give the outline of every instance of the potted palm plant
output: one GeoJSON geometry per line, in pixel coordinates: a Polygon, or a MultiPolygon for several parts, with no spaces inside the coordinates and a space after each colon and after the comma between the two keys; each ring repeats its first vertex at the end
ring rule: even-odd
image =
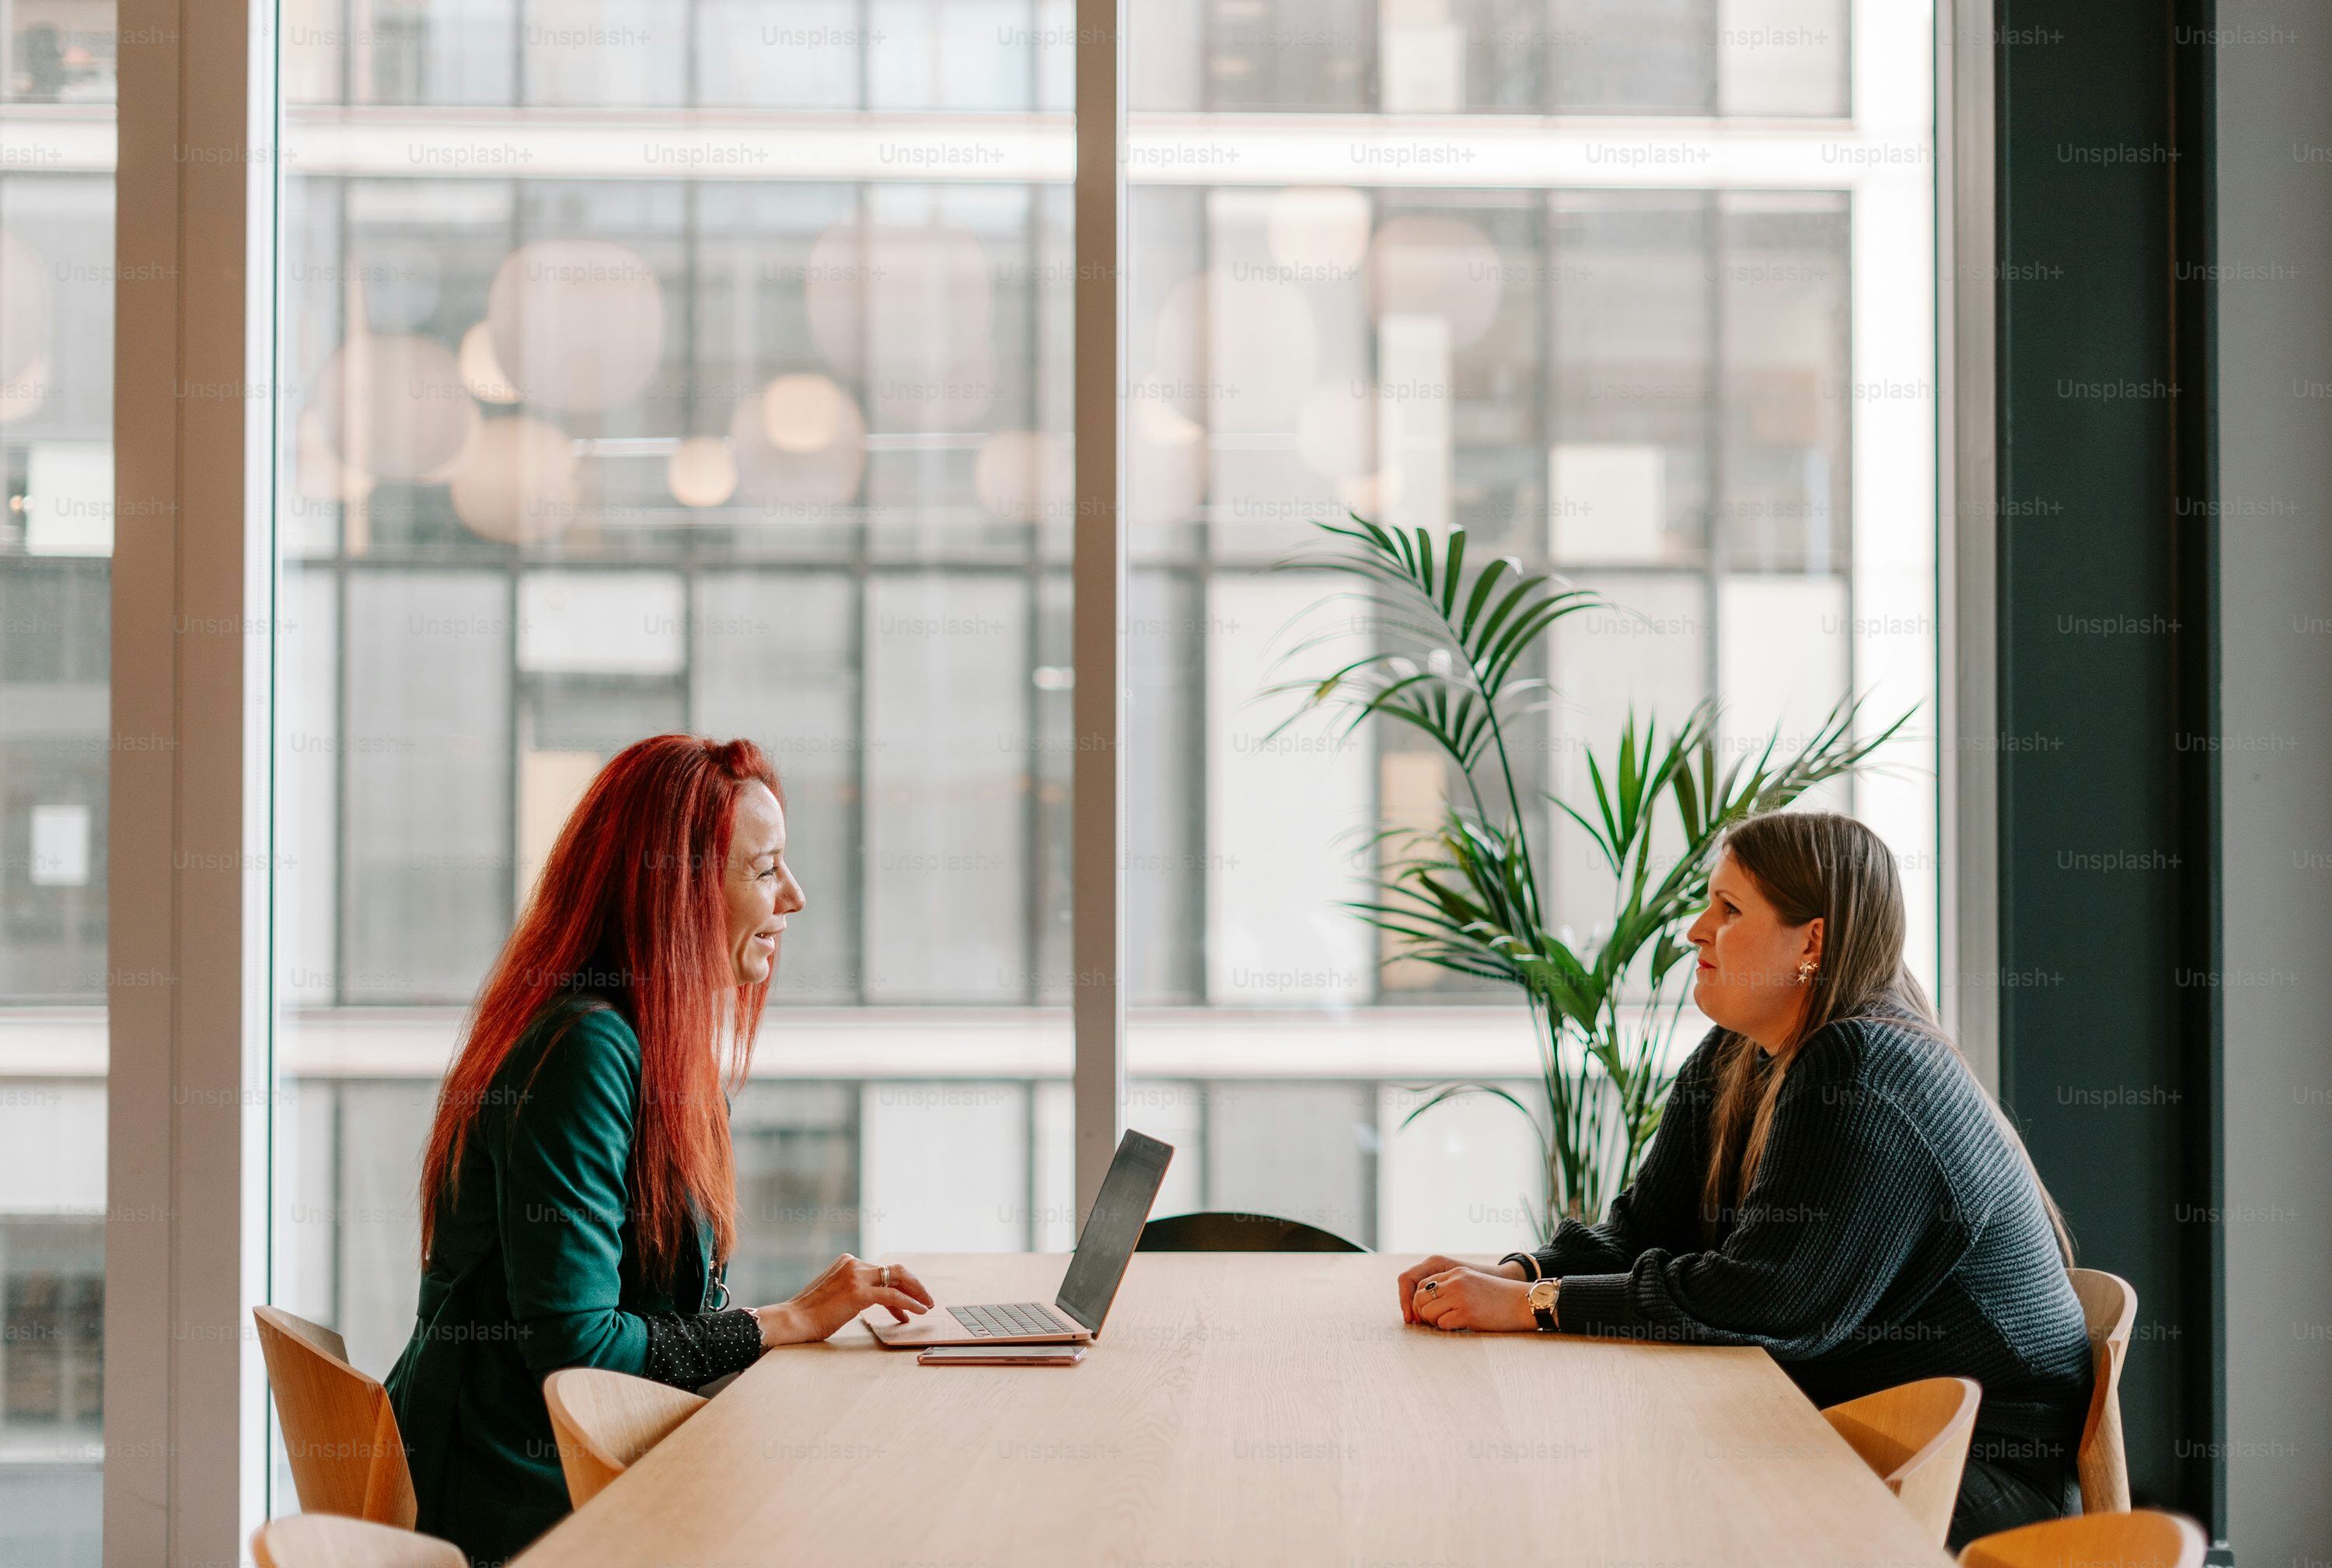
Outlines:
{"type": "MultiPolygon", "coordinates": [[[[1285,567],[1336,569],[1359,580],[1314,608],[1360,602],[1374,651],[1269,690],[1303,699],[1280,730],[1324,710],[1351,731],[1374,719],[1420,731],[1450,764],[1456,786],[1432,827],[1380,827],[1370,837],[1377,862],[1370,894],[1349,907],[1393,939],[1388,953],[1517,988],[1532,1018],[1541,1075],[1534,1105],[1494,1083],[1450,1080],[1427,1086],[1410,1120],[1458,1095],[1491,1094],[1528,1117],[1541,1140],[1546,1183],[1534,1209],[1544,1240],[1564,1217],[1593,1221],[1630,1180],[1657,1126],[1674,1077],[1672,1044],[1690,993],[1685,929],[1706,899],[1711,854],[1723,831],[1748,816],[1782,808],[1821,782],[1864,769],[1908,721],[1908,712],[1874,733],[1858,733],[1861,699],[1840,699],[1805,744],[1784,754],[1779,732],[1723,761],[1713,703],[1702,702],[1672,731],[1630,712],[1610,753],[1585,758],[1593,799],[1572,801],[1521,788],[1515,765],[1517,721],[1548,691],[1533,654],[1558,620],[1609,601],[1504,557],[1468,570],[1465,532],[1391,530],[1358,518],[1318,525],[1336,541],[1285,567]],[[1584,834],[1613,881],[1612,910],[1583,942],[1551,923],[1541,835],[1555,827],[1555,811],[1584,834]]],[[[1351,634],[1349,617],[1337,629],[1299,639],[1285,658],[1297,661],[1351,634]]]]}

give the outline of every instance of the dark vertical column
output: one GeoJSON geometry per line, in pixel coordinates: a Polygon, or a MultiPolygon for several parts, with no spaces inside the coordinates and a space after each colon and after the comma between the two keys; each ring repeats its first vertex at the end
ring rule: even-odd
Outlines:
{"type": "Polygon", "coordinates": [[[2214,763],[2211,748],[2215,635],[2207,502],[2212,492],[2206,285],[2192,278],[2209,240],[2209,0],[2003,0],[1997,12],[2000,517],[1998,681],[2003,738],[1999,772],[2002,1090],[2074,1230],[2082,1263],[2130,1279],[2141,1304],[2122,1391],[2135,1500],[2185,1510],[2224,1535],[2219,1288],[2214,763]]]}
{"type": "Polygon", "coordinates": [[[2173,402],[2173,559],[2178,615],[2193,631],[2178,645],[2174,670],[2180,836],[2195,848],[2181,879],[2179,942],[2187,961],[2180,982],[2181,1089],[2178,1147],[2182,1188],[2195,1198],[2180,1226],[2184,1317],[2197,1329],[2176,1372],[2179,1422],[2171,1460],[2184,1504],[2222,1544],[2229,1535],[2226,1266],[2222,999],[2228,971],[2222,915],[2221,645],[2216,287],[2217,276],[2216,0],[2172,0],[2172,135],[2183,156],[2173,167],[2172,349],[2181,389],[2173,402]]]}

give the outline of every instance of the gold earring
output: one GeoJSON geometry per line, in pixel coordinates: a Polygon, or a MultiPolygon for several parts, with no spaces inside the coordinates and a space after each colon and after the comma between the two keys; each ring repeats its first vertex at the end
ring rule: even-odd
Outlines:
{"type": "Polygon", "coordinates": [[[1798,969],[1798,977],[1801,983],[1807,983],[1818,971],[1818,966],[1811,960],[1802,962],[1798,969]]]}

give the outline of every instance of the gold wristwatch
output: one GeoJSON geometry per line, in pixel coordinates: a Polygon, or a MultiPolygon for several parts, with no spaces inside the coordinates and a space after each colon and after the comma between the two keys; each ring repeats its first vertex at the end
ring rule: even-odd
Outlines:
{"type": "Polygon", "coordinates": [[[1558,1326],[1555,1309],[1559,1288],[1559,1279],[1540,1279],[1530,1286],[1526,1299],[1531,1306],[1538,1331],[1550,1333],[1556,1332],[1558,1326]]]}

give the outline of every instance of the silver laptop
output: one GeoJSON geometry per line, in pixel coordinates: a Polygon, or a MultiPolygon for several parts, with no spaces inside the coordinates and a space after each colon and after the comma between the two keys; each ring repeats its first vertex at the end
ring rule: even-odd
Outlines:
{"type": "Polygon", "coordinates": [[[903,1324],[865,1319],[877,1341],[899,1348],[941,1345],[1087,1342],[1096,1338],[1146,1223],[1173,1152],[1171,1146],[1134,1131],[1125,1133],[1083,1229],[1054,1304],[1029,1303],[936,1307],[903,1324]]]}

